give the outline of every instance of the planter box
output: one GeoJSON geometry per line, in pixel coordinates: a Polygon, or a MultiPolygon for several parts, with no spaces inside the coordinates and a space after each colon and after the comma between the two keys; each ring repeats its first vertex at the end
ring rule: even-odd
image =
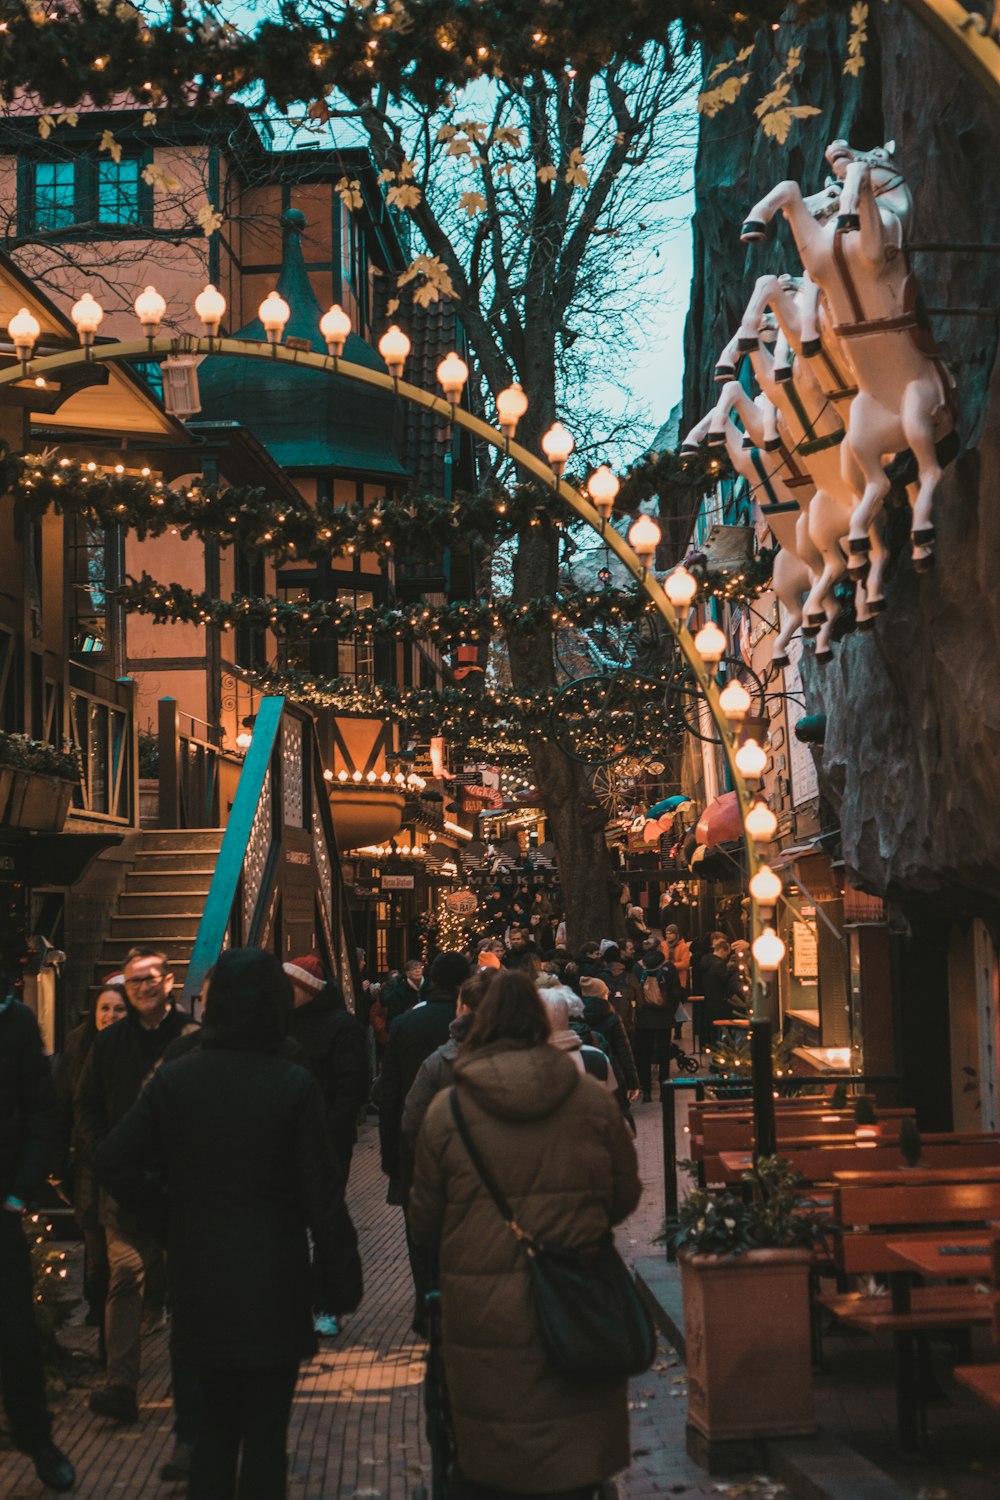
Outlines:
{"type": "Polygon", "coordinates": [[[71,803],[75,783],[52,777],[3,768],[0,772],[0,804],[2,823],[6,826],[42,832],[60,832],[64,827],[71,803]]]}
{"type": "Polygon", "coordinates": [[[159,828],[160,824],[159,811],[159,782],[158,777],[139,779],[139,819],[140,827],[154,829],[159,828]]]}
{"type": "Polygon", "coordinates": [[[756,1250],[736,1257],[681,1254],[690,1424],[710,1442],[807,1434],[816,1430],[810,1336],[809,1275],[812,1256],[807,1250],[756,1250]]]}

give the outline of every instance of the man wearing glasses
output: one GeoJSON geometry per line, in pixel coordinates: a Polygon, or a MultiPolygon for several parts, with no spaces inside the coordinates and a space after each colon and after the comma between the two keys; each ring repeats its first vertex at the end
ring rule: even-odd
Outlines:
{"type": "MultiPolygon", "coordinates": [[[[174,979],[166,953],[150,947],[135,947],[128,953],[123,970],[128,1010],[126,1017],[98,1034],[78,1087],[75,1103],[77,1127],[92,1156],[116,1124],[127,1114],[170,1043],[195,1025],[191,1017],[171,1003],[174,979]]],[[[102,1190],[99,1211],[107,1242],[110,1279],[105,1312],[106,1384],[92,1393],[89,1403],[92,1412],[124,1425],[138,1421],[137,1390],[139,1377],[144,1282],[147,1268],[160,1251],[155,1237],[139,1230],[135,1220],[102,1190]]],[[[192,1437],[185,1431],[186,1413],[177,1410],[178,1446],[192,1437]]]]}

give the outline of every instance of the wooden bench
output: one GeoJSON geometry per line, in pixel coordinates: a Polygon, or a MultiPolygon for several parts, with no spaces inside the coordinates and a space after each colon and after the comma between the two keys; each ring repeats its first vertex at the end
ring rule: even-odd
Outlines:
{"type": "MultiPolygon", "coordinates": [[[[809,1185],[830,1182],[844,1173],[865,1172],[899,1173],[905,1166],[897,1143],[871,1145],[832,1137],[826,1144],[815,1139],[799,1143],[788,1140],[779,1143],[779,1152],[809,1185]]],[[[971,1134],[946,1134],[922,1137],[922,1153],[920,1167],[948,1171],[966,1171],[971,1168],[1000,1169],[1000,1136],[971,1134]]],[[[724,1153],[728,1160],[710,1158],[706,1152],[704,1163],[707,1180],[734,1180],[734,1158],[740,1153],[724,1153]],[[712,1168],[717,1168],[718,1178],[712,1175],[712,1168]]],[[[749,1157],[749,1144],[744,1153],[749,1157]]]]}
{"type": "MultiPolygon", "coordinates": [[[[955,1378],[987,1404],[1000,1412],[1000,1364],[957,1366],[954,1371],[955,1378]]],[[[992,1336],[995,1345],[1000,1345],[1000,1233],[994,1228],[991,1243],[991,1281],[993,1289],[993,1313],[992,1336]]]]}
{"type": "MultiPolygon", "coordinates": [[[[835,1180],[833,1211],[835,1244],[834,1263],[840,1276],[885,1274],[889,1280],[889,1295],[879,1297],[862,1292],[843,1292],[818,1299],[834,1317],[848,1326],[892,1335],[896,1349],[897,1415],[900,1447],[908,1451],[921,1450],[927,1433],[922,1373],[928,1364],[927,1337],[934,1332],[967,1329],[992,1322],[994,1298],[976,1291],[973,1285],[913,1286],[914,1276],[899,1269],[900,1261],[889,1246],[907,1233],[958,1226],[982,1228],[985,1241],[991,1238],[991,1221],[1000,1218],[1000,1167],[865,1174],[860,1172],[835,1180]]],[[[959,1279],[963,1274],[960,1256],[943,1269],[959,1279]]]]}

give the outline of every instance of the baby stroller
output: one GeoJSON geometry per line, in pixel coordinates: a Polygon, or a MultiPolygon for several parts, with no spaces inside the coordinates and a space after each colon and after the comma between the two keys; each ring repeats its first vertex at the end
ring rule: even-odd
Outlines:
{"type": "Polygon", "coordinates": [[[413,1490],[413,1500],[447,1500],[450,1477],[455,1464],[455,1448],[442,1351],[440,1294],[437,1289],[426,1294],[424,1301],[428,1334],[428,1351],[423,1388],[425,1431],[431,1457],[431,1485],[423,1484],[413,1490]]]}
{"type": "Polygon", "coordinates": [[[678,1075],[685,1076],[697,1073],[700,1069],[700,1061],[698,1057],[687,1054],[675,1041],[671,1044],[670,1055],[670,1062],[676,1063],[678,1075]]]}

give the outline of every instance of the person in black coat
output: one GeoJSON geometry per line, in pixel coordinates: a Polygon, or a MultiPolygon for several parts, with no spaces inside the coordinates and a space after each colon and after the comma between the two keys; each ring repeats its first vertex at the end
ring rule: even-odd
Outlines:
{"type": "Polygon", "coordinates": [[[638,1099],[639,1093],[639,1078],[627,1032],[610,998],[607,984],[599,977],[583,974],[579,978],[580,992],[584,1002],[584,1021],[601,1038],[604,1050],[611,1059],[618,1085],[619,1096],[622,1102],[638,1099]]]}
{"type": "Polygon", "coordinates": [[[716,1033],[713,1022],[733,1020],[738,1014],[733,1002],[741,997],[738,974],[732,962],[732,947],[725,938],[715,938],[711,954],[701,961],[701,977],[704,995],[705,1037],[706,1044],[710,1047],[716,1033]]]}
{"type": "Polygon", "coordinates": [[[317,1352],[312,1317],[308,1228],[329,1306],[342,1313],[355,1310],[362,1297],[362,1279],[356,1236],[344,1203],[342,1174],[326,1135],[322,1095],[311,1072],[279,1055],[291,1007],[290,987],[275,956],[254,949],[224,951],[212,973],[201,1048],[160,1068],[96,1154],[96,1171],[114,1197],[150,1226],[165,1216],[173,1341],[185,1362],[199,1371],[202,1406],[191,1465],[189,1500],[220,1500],[238,1495],[261,1500],[279,1500],[286,1494],[287,1430],[299,1362],[317,1352]]]}
{"type": "Polygon", "coordinates": [[[29,1247],[20,1222],[28,1205],[44,1181],[55,1134],[55,1100],[48,1063],[35,1017],[15,996],[16,971],[0,961],[0,1376],[4,1409],[12,1445],[31,1456],[41,1481],[51,1488],[66,1491],[76,1482],[73,1467],[51,1440],[52,1417],[47,1408],[42,1344],[34,1316],[34,1292],[29,1247]]]}
{"type": "MultiPolygon", "coordinates": [[[[397,1019],[391,1027],[375,1097],[378,1109],[382,1170],[389,1179],[388,1201],[398,1204],[403,1203],[401,1126],[405,1101],[424,1060],[449,1040],[451,1022],[455,1021],[458,991],[472,971],[465,954],[444,951],[433,960],[421,1003],[397,1019]]],[[[407,1245],[415,1291],[414,1331],[422,1336],[426,1330],[424,1296],[431,1288],[435,1261],[432,1253],[414,1244],[407,1229],[407,1245]]]]}
{"type": "MultiPolygon", "coordinates": [[[[174,977],[166,954],[157,948],[137,947],[128,954],[123,968],[128,1014],[99,1035],[93,1043],[75,1095],[75,1128],[83,1149],[91,1159],[114,1126],[128,1113],[170,1043],[195,1025],[190,1015],[172,1004],[174,977]]],[[[153,1236],[141,1232],[130,1214],[121,1211],[111,1195],[101,1189],[98,1200],[98,1218],[105,1232],[110,1272],[105,1313],[106,1385],[91,1392],[88,1404],[92,1412],[126,1426],[138,1420],[137,1391],[141,1365],[141,1329],[146,1271],[160,1258],[160,1247],[153,1236]]],[[[185,1447],[192,1441],[195,1416],[194,1399],[186,1382],[175,1367],[173,1384],[178,1448],[185,1447]]]]}
{"type": "Polygon", "coordinates": [[[343,993],[337,981],[328,979],[319,961],[311,955],[285,962],[283,968],[292,985],[294,1008],[288,1024],[288,1035],[302,1047],[323,1096],[329,1136],[347,1182],[353,1149],[357,1139],[357,1119],[368,1098],[370,1084],[365,1030],[360,1021],[346,1009],[343,993]]]}

